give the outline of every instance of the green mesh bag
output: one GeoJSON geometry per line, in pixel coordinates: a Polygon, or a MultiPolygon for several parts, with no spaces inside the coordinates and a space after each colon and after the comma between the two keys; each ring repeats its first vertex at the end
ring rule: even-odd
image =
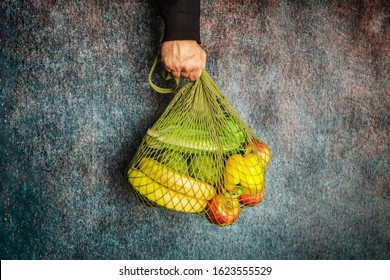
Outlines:
{"type": "MultiPolygon", "coordinates": [[[[230,225],[236,221],[245,208],[254,206],[262,201],[265,195],[265,175],[268,164],[271,158],[271,152],[267,146],[240,118],[206,71],[203,71],[201,77],[195,81],[186,83],[176,94],[161,116],[147,132],[136,152],[127,169],[127,178],[135,194],[140,201],[148,206],[161,207],[181,212],[197,214],[220,226],[230,225]]],[[[149,82],[156,91],[163,93],[173,92],[176,88],[168,89],[160,88],[152,82],[152,75],[158,61],[157,57],[149,74],[149,82]]],[[[176,79],[177,87],[180,80],[176,79]]]]}

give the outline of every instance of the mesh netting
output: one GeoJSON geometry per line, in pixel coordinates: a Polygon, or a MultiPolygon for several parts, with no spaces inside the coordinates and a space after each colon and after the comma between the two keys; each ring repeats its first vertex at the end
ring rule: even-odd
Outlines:
{"type": "Polygon", "coordinates": [[[189,82],[178,91],[164,112],[154,125],[148,130],[136,152],[127,170],[128,180],[139,200],[149,206],[156,206],[182,212],[199,214],[215,224],[222,226],[230,225],[237,219],[244,208],[254,206],[263,200],[265,193],[265,175],[267,166],[271,158],[271,152],[267,146],[239,117],[226,98],[204,70],[201,77],[194,82],[189,82]]]}

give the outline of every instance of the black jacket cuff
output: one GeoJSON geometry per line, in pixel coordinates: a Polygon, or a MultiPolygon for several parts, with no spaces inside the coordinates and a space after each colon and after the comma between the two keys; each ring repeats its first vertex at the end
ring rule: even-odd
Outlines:
{"type": "Polygon", "coordinates": [[[165,25],[165,29],[164,33],[163,42],[167,41],[178,40],[195,40],[200,44],[200,0],[159,0],[158,2],[161,15],[164,21],[165,25]]]}

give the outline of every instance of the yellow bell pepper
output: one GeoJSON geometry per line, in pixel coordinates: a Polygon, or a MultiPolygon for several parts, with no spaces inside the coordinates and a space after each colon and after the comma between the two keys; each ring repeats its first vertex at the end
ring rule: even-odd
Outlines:
{"type": "Polygon", "coordinates": [[[252,153],[242,156],[239,154],[235,154],[229,157],[226,163],[224,175],[224,181],[226,190],[234,194],[238,195],[242,193],[257,193],[261,191],[264,186],[265,182],[265,171],[261,162],[257,155],[252,153]]]}
{"type": "Polygon", "coordinates": [[[240,154],[235,154],[231,156],[230,156],[227,161],[225,166],[224,177],[224,181],[225,187],[229,192],[233,193],[237,193],[239,189],[238,183],[239,184],[241,180],[242,179],[240,179],[242,171],[243,163],[244,163],[243,158],[240,154]]]}
{"type": "Polygon", "coordinates": [[[240,175],[240,183],[243,187],[255,192],[256,193],[260,191],[263,187],[265,182],[265,173],[262,165],[257,155],[253,154],[249,154],[243,157],[245,165],[243,167],[243,171],[240,175]]]}

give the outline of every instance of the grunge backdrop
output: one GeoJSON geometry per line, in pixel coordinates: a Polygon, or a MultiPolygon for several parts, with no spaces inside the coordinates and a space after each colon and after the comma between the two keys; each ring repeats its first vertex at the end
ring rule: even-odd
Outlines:
{"type": "Polygon", "coordinates": [[[389,104],[390,6],[387,0],[298,1],[278,0],[258,1],[202,0],[201,41],[208,54],[207,70],[243,119],[270,147],[274,155],[267,174],[268,193],[263,203],[244,212],[235,224],[226,228],[217,227],[198,216],[147,207],[139,203],[129,190],[124,171],[146,131],[157,119],[172,98],[153,92],[147,81],[147,74],[159,48],[163,24],[153,1],[133,0],[72,0],[2,0],[0,8],[1,62],[1,135],[1,200],[1,259],[390,259],[389,104]]]}

